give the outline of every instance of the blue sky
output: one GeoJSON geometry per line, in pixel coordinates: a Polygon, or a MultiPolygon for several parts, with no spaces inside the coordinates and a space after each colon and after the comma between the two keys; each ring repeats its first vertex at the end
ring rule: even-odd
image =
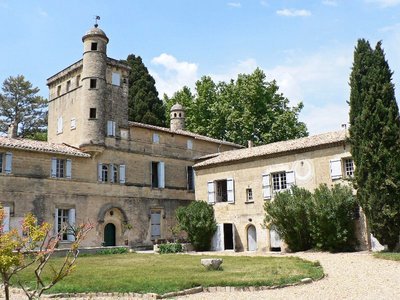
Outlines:
{"type": "MultiPolygon", "coordinates": [[[[154,77],[160,94],[166,93],[170,95],[184,85],[193,87],[196,80],[205,75],[210,75],[216,81],[236,78],[238,73],[250,73],[258,66],[266,73],[268,80],[276,79],[280,90],[294,104],[303,100],[304,106],[301,118],[307,125],[311,134],[340,129],[348,120],[349,75],[351,70],[354,47],[358,38],[366,38],[374,45],[381,39],[391,68],[394,72],[393,79],[397,87],[400,83],[400,0],[320,0],[316,1],[284,0],[201,0],[149,0],[79,1],[75,0],[65,1],[44,0],[40,1],[18,1],[0,0],[0,36],[2,40],[0,50],[0,82],[12,75],[22,74],[41,90],[41,96],[48,97],[46,79],[82,57],[81,37],[93,24],[95,15],[101,16],[100,26],[110,38],[108,56],[118,59],[125,59],[129,53],[140,55],[154,77]]],[[[400,97],[396,89],[396,97],[400,97]]]]}

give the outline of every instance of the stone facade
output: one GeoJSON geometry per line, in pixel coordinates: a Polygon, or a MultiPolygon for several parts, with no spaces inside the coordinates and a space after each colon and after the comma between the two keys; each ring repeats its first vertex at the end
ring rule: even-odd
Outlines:
{"type": "MultiPolygon", "coordinates": [[[[48,125],[48,143],[14,138],[0,137],[0,201],[8,213],[5,230],[11,227],[19,227],[20,221],[26,213],[33,212],[39,220],[53,223],[55,231],[62,222],[73,224],[90,221],[96,225],[82,246],[127,245],[134,247],[152,245],[155,240],[172,238],[170,228],[175,225],[175,210],[194,200],[194,173],[192,167],[196,158],[216,152],[240,148],[239,145],[214,139],[184,131],[184,127],[170,129],[128,121],[127,110],[128,77],[129,67],[118,61],[106,56],[108,38],[103,31],[96,27],[87,32],[83,38],[84,51],[82,59],[51,77],[47,81],[50,91],[48,125]]],[[[66,235],[61,247],[71,242],[71,237],[66,235]]]]}
{"type": "MultiPolygon", "coordinates": [[[[263,223],[265,213],[263,206],[266,201],[272,201],[276,192],[289,188],[293,184],[312,190],[324,183],[330,186],[336,183],[348,184],[347,178],[353,175],[354,167],[349,148],[345,141],[345,131],[339,131],[295,140],[275,143],[263,146],[225,152],[208,159],[199,162],[195,165],[196,175],[196,199],[206,201],[213,205],[218,228],[213,240],[213,248],[217,250],[232,249],[239,251],[258,251],[283,250],[285,246],[274,231],[266,229],[263,223]]],[[[361,212],[356,224],[360,249],[366,249],[368,244],[365,216],[361,212]]]]}

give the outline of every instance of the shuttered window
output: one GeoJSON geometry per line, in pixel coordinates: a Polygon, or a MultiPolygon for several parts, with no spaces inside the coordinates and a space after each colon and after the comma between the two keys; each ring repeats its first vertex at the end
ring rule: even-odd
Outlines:
{"type": "Polygon", "coordinates": [[[214,204],[215,202],[215,183],[213,181],[209,181],[207,184],[208,198],[208,203],[210,204],[214,204]]]}
{"type": "Polygon", "coordinates": [[[331,177],[334,181],[334,179],[338,179],[342,178],[342,172],[341,159],[332,159],[334,160],[330,160],[330,171],[331,177]]]}
{"type": "Polygon", "coordinates": [[[6,152],[8,153],[0,153],[0,173],[11,174],[12,170],[12,164],[13,154],[10,152],[6,152]]]}
{"type": "Polygon", "coordinates": [[[152,211],[151,214],[151,239],[153,240],[162,238],[161,237],[161,212],[159,211],[152,211]]]}
{"type": "Polygon", "coordinates": [[[66,159],[52,158],[51,165],[51,177],[54,178],[64,178],[71,179],[72,175],[72,162],[70,159],[66,159]]]}
{"type": "Polygon", "coordinates": [[[151,186],[154,188],[165,188],[165,163],[163,162],[151,162],[151,186]]]}
{"type": "Polygon", "coordinates": [[[74,233],[75,221],[76,215],[75,217],[76,212],[74,208],[66,209],[60,208],[56,208],[55,211],[55,225],[54,223],[55,234],[59,234],[62,230],[61,239],[63,241],[74,241],[75,239],[74,233]]]}
{"type": "Polygon", "coordinates": [[[271,191],[270,178],[270,174],[263,174],[262,177],[262,184],[263,198],[266,199],[271,199],[271,191]]]}

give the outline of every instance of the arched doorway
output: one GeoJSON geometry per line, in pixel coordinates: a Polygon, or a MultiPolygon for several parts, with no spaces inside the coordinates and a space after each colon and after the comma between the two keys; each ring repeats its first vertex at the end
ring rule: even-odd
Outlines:
{"type": "Polygon", "coordinates": [[[114,224],[110,223],[109,223],[105,226],[104,231],[104,245],[107,246],[115,246],[116,244],[116,228],[114,224]]]}
{"type": "Polygon", "coordinates": [[[251,225],[250,225],[247,230],[248,249],[248,251],[256,251],[257,249],[257,239],[256,230],[255,226],[251,225]]]}

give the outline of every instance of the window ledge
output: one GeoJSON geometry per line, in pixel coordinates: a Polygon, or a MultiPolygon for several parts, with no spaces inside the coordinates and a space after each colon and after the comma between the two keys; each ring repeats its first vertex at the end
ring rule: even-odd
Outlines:
{"type": "MultiPolygon", "coordinates": [[[[254,200],[250,201],[245,201],[245,204],[254,204],[254,200]]],[[[264,200],[265,200],[265,199],[264,198],[264,200]]]]}

